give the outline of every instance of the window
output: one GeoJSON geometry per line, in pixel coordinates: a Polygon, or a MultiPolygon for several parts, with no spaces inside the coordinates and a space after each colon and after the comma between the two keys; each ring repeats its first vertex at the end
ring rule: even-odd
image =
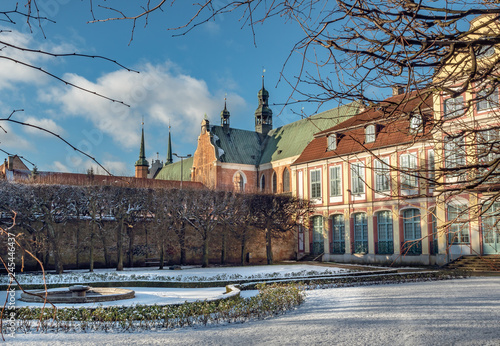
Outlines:
{"type": "Polygon", "coordinates": [[[420,215],[420,211],[417,209],[407,209],[402,212],[403,220],[403,225],[404,241],[402,245],[402,254],[413,255],[421,254],[422,250],[421,245],[421,238],[420,215]]]}
{"type": "Polygon", "coordinates": [[[448,222],[452,222],[449,226],[449,240],[450,244],[465,244],[469,243],[469,227],[467,205],[448,205],[447,211],[448,217],[448,222]]]}
{"type": "Polygon", "coordinates": [[[495,90],[487,89],[485,89],[478,92],[476,96],[477,104],[477,111],[482,111],[497,108],[499,99],[498,88],[493,89],[495,90]]]}
{"type": "Polygon", "coordinates": [[[365,191],[365,173],[364,164],[360,162],[356,163],[351,164],[351,185],[352,193],[355,194],[363,194],[365,191]]]}
{"type": "Polygon", "coordinates": [[[265,177],[263,173],[261,176],[260,183],[260,187],[261,191],[265,191],[265,177]]]}
{"type": "Polygon", "coordinates": [[[273,172],[272,179],[272,189],[273,193],[277,193],[277,176],[276,172],[273,172]]]}
{"type": "Polygon", "coordinates": [[[375,177],[375,192],[384,192],[390,190],[390,177],[389,162],[389,158],[381,158],[379,159],[375,159],[374,163],[375,177]]]}
{"type": "Polygon", "coordinates": [[[337,148],[337,138],[336,134],[330,134],[328,137],[328,146],[327,150],[331,151],[332,150],[336,150],[337,148]]]}
{"type": "Polygon", "coordinates": [[[444,101],[444,118],[452,118],[456,117],[461,116],[464,114],[464,101],[463,96],[459,96],[455,98],[449,98],[444,101]]]}
{"type": "Polygon", "coordinates": [[[367,125],[365,129],[365,143],[371,143],[375,141],[376,135],[376,129],[375,125],[367,125]]]}
{"type": "Polygon", "coordinates": [[[420,132],[422,132],[423,128],[423,120],[421,115],[419,114],[414,114],[410,119],[410,132],[414,134],[420,132]]]}
{"type": "MultiPolygon", "coordinates": [[[[477,58],[481,58],[479,59],[490,57],[495,54],[495,49],[493,45],[492,45],[482,44],[477,51],[477,55],[476,53],[477,58]]],[[[481,39],[488,39],[488,37],[481,37],[481,39]]]]}
{"type": "Polygon", "coordinates": [[[312,254],[322,254],[324,251],[324,244],[323,223],[323,217],[321,216],[314,216],[313,218],[312,216],[313,226],[313,248],[309,250],[311,250],[312,254]]]}
{"type": "Polygon", "coordinates": [[[478,151],[477,155],[480,163],[486,165],[494,160],[498,157],[499,147],[500,138],[499,137],[498,129],[488,129],[490,130],[485,130],[478,133],[478,151]]]}
{"type": "Polygon", "coordinates": [[[432,187],[435,185],[436,174],[435,176],[435,161],[434,150],[430,149],[428,152],[428,163],[427,161],[428,177],[429,181],[427,186],[432,187]]]}
{"type": "Polygon", "coordinates": [[[287,167],[286,169],[286,166],[283,172],[283,192],[289,192],[290,190],[290,173],[287,167]]]}
{"type": "Polygon", "coordinates": [[[417,157],[413,154],[405,154],[400,156],[401,179],[401,183],[402,189],[416,189],[418,186],[418,181],[416,173],[417,167],[417,157]]]}
{"type": "Polygon", "coordinates": [[[445,168],[450,169],[459,168],[465,166],[465,157],[464,138],[461,136],[449,136],[445,139],[444,152],[445,168]]]}
{"type": "Polygon", "coordinates": [[[354,223],[354,253],[368,253],[368,233],[367,218],[365,213],[357,213],[353,215],[354,223]]]}
{"type": "Polygon", "coordinates": [[[332,227],[332,246],[331,253],[345,253],[345,238],[344,217],[342,214],[338,214],[331,217],[332,227]]]}
{"type": "Polygon", "coordinates": [[[394,252],[393,243],[393,230],[392,213],[389,211],[382,211],[376,213],[377,222],[378,242],[378,254],[391,254],[394,252]]]}
{"type": "Polygon", "coordinates": [[[330,167],[330,196],[340,196],[342,195],[342,191],[341,168],[342,166],[339,165],[337,166],[330,167]]]}
{"type": "Polygon", "coordinates": [[[321,198],[321,173],[320,169],[315,169],[317,170],[313,170],[310,172],[311,180],[310,178],[311,184],[311,198],[315,199],[316,198],[321,198]]]}
{"type": "Polygon", "coordinates": [[[241,192],[245,191],[244,190],[244,178],[241,173],[238,173],[234,176],[233,183],[236,191],[241,192]]]}

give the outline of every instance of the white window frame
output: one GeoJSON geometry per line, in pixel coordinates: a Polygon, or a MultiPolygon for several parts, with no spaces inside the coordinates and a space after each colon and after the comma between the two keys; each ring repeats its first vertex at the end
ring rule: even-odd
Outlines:
{"type": "Polygon", "coordinates": [[[322,188],[321,173],[321,169],[312,169],[309,174],[310,176],[310,197],[311,199],[320,201],[322,196],[322,188]]]}
{"type": "Polygon", "coordinates": [[[330,134],[327,138],[328,143],[327,150],[329,151],[336,150],[337,148],[337,135],[335,134],[330,134]]]}
{"type": "Polygon", "coordinates": [[[365,127],[365,143],[371,143],[375,142],[376,136],[376,126],[372,124],[365,127]]]}
{"type": "Polygon", "coordinates": [[[402,154],[400,157],[400,171],[401,169],[400,178],[401,188],[404,190],[413,190],[418,188],[418,177],[414,174],[417,170],[417,165],[418,163],[416,154],[409,153],[407,154],[402,154]]]}
{"type": "Polygon", "coordinates": [[[330,166],[329,193],[331,197],[343,196],[342,195],[342,166],[340,165],[336,165],[334,166],[330,166]]]}
{"type": "Polygon", "coordinates": [[[459,245],[470,244],[470,231],[469,216],[467,210],[468,209],[467,204],[447,204],[447,216],[448,222],[450,222],[448,231],[449,235],[449,241],[450,245],[459,245]]]}
{"type": "Polygon", "coordinates": [[[375,192],[385,192],[390,191],[390,176],[389,157],[379,158],[374,160],[374,168],[375,192]]]}
{"type": "Polygon", "coordinates": [[[499,95],[498,88],[495,88],[488,96],[488,93],[492,90],[490,89],[484,89],[476,93],[476,99],[483,97],[485,97],[485,98],[481,100],[477,100],[476,107],[477,111],[480,112],[494,109],[498,108],[499,104],[499,95]]]}
{"type": "Polygon", "coordinates": [[[423,118],[421,114],[415,114],[411,116],[410,121],[410,132],[413,134],[418,133],[423,131],[423,118]]]}
{"type": "Polygon", "coordinates": [[[464,99],[463,95],[461,95],[454,98],[448,98],[444,100],[443,105],[443,109],[444,113],[443,118],[445,119],[458,117],[463,115],[464,113],[464,99]]]}
{"type": "Polygon", "coordinates": [[[351,170],[351,191],[353,195],[357,195],[364,194],[365,192],[365,164],[362,162],[354,162],[356,163],[351,163],[350,172],[351,170]]]}

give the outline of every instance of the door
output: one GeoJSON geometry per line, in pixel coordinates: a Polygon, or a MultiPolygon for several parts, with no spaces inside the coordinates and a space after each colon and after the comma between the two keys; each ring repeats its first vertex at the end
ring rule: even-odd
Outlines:
{"type": "Polygon", "coordinates": [[[323,217],[321,216],[314,216],[313,219],[313,240],[312,245],[311,254],[315,255],[319,255],[323,253],[324,251],[324,246],[323,223],[323,217]]]}
{"type": "Polygon", "coordinates": [[[500,254],[500,222],[499,218],[500,212],[500,203],[495,203],[482,215],[482,226],[483,248],[483,254],[500,254]]]}

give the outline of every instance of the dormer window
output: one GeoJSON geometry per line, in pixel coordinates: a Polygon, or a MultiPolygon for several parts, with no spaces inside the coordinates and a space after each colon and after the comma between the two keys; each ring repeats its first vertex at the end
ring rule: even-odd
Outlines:
{"type": "Polygon", "coordinates": [[[423,122],[421,114],[415,114],[411,116],[410,121],[410,132],[414,134],[422,131],[422,128],[423,122]]]}
{"type": "Polygon", "coordinates": [[[337,135],[335,134],[330,134],[328,137],[328,145],[327,150],[329,151],[336,150],[337,148],[337,135]]]}
{"type": "Polygon", "coordinates": [[[367,125],[365,129],[365,143],[372,143],[375,141],[376,135],[376,125],[367,125]]]}
{"type": "MultiPolygon", "coordinates": [[[[494,55],[495,53],[495,49],[494,45],[492,45],[484,44],[479,47],[477,52],[476,54],[477,58],[481,58],[479,59],[490,57],[494,55]]],[[[480,38],[483,39],[488,39],[488,37],[484,36],[480,38]]]]}

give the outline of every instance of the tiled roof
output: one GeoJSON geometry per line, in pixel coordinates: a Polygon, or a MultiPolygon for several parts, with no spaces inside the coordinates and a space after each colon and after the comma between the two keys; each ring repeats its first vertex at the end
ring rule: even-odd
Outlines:
{"type": "MultiPolygon", "coordinates": [[[[164,166],[156,176],[155,179],[160,180],[164,180],[181,181],[181,162],[177,160],[177,162],[164,166]]],[[[193,164],[193,157],[184,159],[182,163],[182,169],[183,181],[191,181],[190,175],[193,164]]]]}
{"type": "Polygon", "coordinates": [[[299,157],[294,163],[294,165],[331,158],[342,155],[353,154],[376,149],[413,142],[421,138],[422,134],[415,135],[409,131],[409,117],[400,115],[409,113],[428,114],[432,113],[432,96],[416,97],[416,92],[409,94],[408,103],[399,105],[396,109],[393,102],[405,101],[404,95],[400,95],[389,99],[381,104],[389,106],[385,113],[379,106],[375,106],[327,130],[317,133],[314,140],[308,145],[299,157]],[[365,125],[371,123],[376,123],[378,127],[376,138],[373,143],[365,143],[365,125]],[[338,137],[337,142],[337,148],[334,150],[327,151],[327,136],[331,133],[336,133],[338,137]]]}
{"type": "Polygon", "coordinates": [[[330,128],[334,125],[346,119],[350,118],[358,112],[360,105],[358,102],[354,102],[341,106],[312,116],[283,126],[270,131],[266,140],[265,145],[260,162],[262,164],[295,156],[300,155],[304,149],[312,139],[314,134],[325,129],[330,128]]]}
{"type": "Polygon", "coordinates": [[[210,126],[210,131],[212,135],[212,143],[215,148],[215,153],[218,160],[222,162],[253,165],[257,165],[259,161],[261,153],[261,140],[259,134],[254,131],[250,131],[230,128],[226,130],[220,126],[210,126]]]}

